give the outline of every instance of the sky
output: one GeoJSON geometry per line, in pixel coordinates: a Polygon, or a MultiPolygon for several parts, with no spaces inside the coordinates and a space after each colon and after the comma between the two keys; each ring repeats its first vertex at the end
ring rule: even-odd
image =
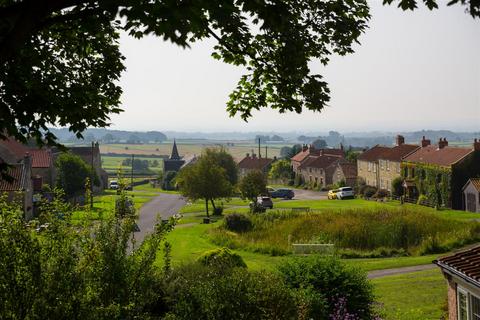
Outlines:
{"type": "MultiPolygon", "coordinates": [[[[411,131],[425,129],[443,129],[461,131],[480,131],[480,19],[475,20],[464,11],[464,7],[441,5],[440,10],[430,11],[422,6],[414,12],[405,12],[394,6],[383,6],[380,0],[372,0],[369,28],[360,38],[361,45],[355,45],[355,53],[347,56],[332,56],[331,61],[327,67],[323,67],[316,60],[311,63],[312,72],[323,74],[331,90],[331,100],[328,107],[321,112],[311,112],[279,114],[275,111],[266,109],[253,113],[253,118],[246,123],[238,116],[231,119],[226,111],[226,102],[242,73],[242,68],[225,64],[210,57],[214,40],[206,40],[184,49],[155,37],[147,37],[139,40],[123,35],[120,41],[120,48],[126,59],[126,69],[119,83],[124,92],[121,99],[124,112],[111,118],[113,129],[146,131],[151,130],[165,131],[169,130],[190,132],[199,131],[211,132],[232,131],[272,131],[325,132],[331,130],[344,132],[367,131],[411,131]]],[[[447,0],[438,0],[443,5],[447,0]]]]}

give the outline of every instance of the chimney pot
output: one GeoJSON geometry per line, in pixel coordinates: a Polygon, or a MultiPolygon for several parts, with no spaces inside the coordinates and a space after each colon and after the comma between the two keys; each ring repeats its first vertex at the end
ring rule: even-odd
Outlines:
{"type": "Polygon", "coordinates": [[[404,144],[405,143],[405,139],[404,136],[400,135],[397,135],[396,138],[396,145],[399,146],[404,144]]]}
{"type": "Polygon", "coordinates": [[[431,144],[431,140],[430,139],[426,139],[424,135],[421,142],[421,146],[423,147],[426,147],[430,145],[431,144]]]}

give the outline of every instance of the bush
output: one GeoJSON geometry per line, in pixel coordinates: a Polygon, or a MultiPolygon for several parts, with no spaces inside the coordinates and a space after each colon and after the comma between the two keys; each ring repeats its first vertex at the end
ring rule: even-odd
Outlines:
{"type": "Polygon", "coordinates": [[[417,200],[417,204],[421,205],[426,201],[428,200],[427,196],[423,194],[419,195],[419,196],[417,200]]]}
{"type": "Polygon", "coordinates": [[[205,266],[215,267],[220,268],[232,268],[239,267],[246,268],[247,266],[241,257],[237,254],[233,253],[227,248],[220,248],[205,252],[198,260],[198,262],[205,266]]]}
{"type": "Polygon", "coordinates": [[[223,212],[224,208],[222,207],[215,207],[213,211],[213,215],[216,216],[221,216],[223,212]]]}
{"type": "Polygon", "coordinates": [[[199,264],[191,264],[179,268],[172,272],[165,280],[165,292],[169,300],[167,319],[188,320],[193,318],[198,319],[298,319],[297,296],[284,283],[281,278],[271,273],[250,272],[244,268],[237,268],[233,271],[225,270],[212,270],[199,264]]]}
{"type": "MultiPolygon", "coordinates": [[[[288,261],[279,266],[279,270],[286,284],[295,290],[301,288],[309,290],[325,297],[327,302],[327,315],[331,318],[333,314],[338,312],[338,303],[342,300],[343,308],[342,313],[348,313],[354,315],[360,319],[370,319],[374,317],[373,305],[374,300],[373,289],[367,278],[365,273],[359,269],[348,267],[338,259],[333,257],[322,257],[313,255],[308,257],[298,257],[287,260],[288,261]]],[[[325,314],[318,313],[318,309],[315,313],[309,314],[309,318],[316,319],[326,319],[325,314]]]]}
{"type": "Polygon", "coordinates": [[[404,192],[403,187],[403,179],[400,177],[396,177],[392,182],[392,193],[393,195],[398,197],[403,195],[404,192]]]}
{"type": "Polygon", "coordinates": [[[362,191],[362,196],[363,194],[364,198],[372,198],[377,192],[377,188],[372,186],[365,186],[362,191]]]}
{"type": "Polygon", "coordinates": [[[379,189],[374,195],[373,197],[378,199],[382,199],[388,197],[389,195],[389,191],[384,189],[379,189]]]}
{"type": "Polygon", "coordinates": [[[252,222],[249,217],[243,214],[233,213],[234,214],[230,214],[225,217],[225,225],[226,229],[235,232],[245,232],[250,230],[254,227],[253,226],[252,222]]]}

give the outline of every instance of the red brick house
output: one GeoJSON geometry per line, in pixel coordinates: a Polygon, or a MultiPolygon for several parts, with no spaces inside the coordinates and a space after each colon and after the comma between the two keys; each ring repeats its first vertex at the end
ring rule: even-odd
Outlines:
{"type": "Polygon", "coordinates": [[[257,157],[256,153],[251,155],[247,153],[245,157],[238,163],[239,173],[239,177],[242,178],[250,172],[255,171],[261,171],[267,176],[272,164],[276,159],[257,157]]]}
{"type": "Polygon", "coordinates": [[[440,267],[447,282],[448,288],[448,320],[471,320],[480,319],[480,246],[479,246],[445,257],[435,260],[434,263],[440,267]]]}

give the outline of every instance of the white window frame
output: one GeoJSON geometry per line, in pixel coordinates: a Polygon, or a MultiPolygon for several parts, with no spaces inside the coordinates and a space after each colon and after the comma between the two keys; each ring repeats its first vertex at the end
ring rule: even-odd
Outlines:
{"type": "Polygon", "coordinates": [[[388,160],[386,160],[386,170],[389,171],[390,171],[390,161],[388,160]]]}
{"type": "Polygon", "coordinates": [[[370,162],[368,162],[368,171],[370,172],[372,169],[372,163],[370,162]]]}
{"type": "Polygon", "coordinates": [[[473,310],[471,310],[472,303],[471,302],[472,297],[474,297],[478,300],[480,301],[480,297],[475,294],[468,292],[468,298],[469,296],[468,302],[467,304],[469,308],[468,312],[470,319],[474,320],[473,315],[473,310]]]}

